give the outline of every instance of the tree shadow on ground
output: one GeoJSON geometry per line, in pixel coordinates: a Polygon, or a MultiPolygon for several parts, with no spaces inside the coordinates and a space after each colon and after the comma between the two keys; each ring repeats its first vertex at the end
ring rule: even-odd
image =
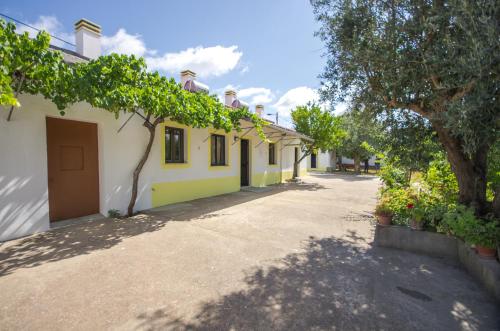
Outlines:
{"type": "Polygon", "coordinates": [[[471,282],[463,282],[463,278],[468,279],[461,270],[443,266],[431,258],[379,248],[372,248],[364,243],[365,239],[352,231],[343,239],[329,238],[322,239],[310,238],[303,253],[288,255],[273,267],[252,269],[245,278],[246,288],[223,296],[216,300],[202,304],[198,312],[192,317],[176,317],[172,310],[162,309],[142,314],[137,319],[137,330],[339,330],[419,330],[494,329],[498,326],[497,308],[493,300],[471,282]],[[460,290],[465,283],[469,288],[460,290]]]}
{"type": "Polygon", "coordinates": [[[305,191],[314,191],[324,189],[320,184],[284,184],[273,186],[269,192],[237,192],[168,206],[163,210],[153,211],[147,211],[130,218],[116,219],[103,219],[88,221],[59,228],[20,239],[5,243],[0,249],[0,277],[11,273],[20,268],[30,268],[39,266],[45,263],[57,261],[85,254],[89,254],[98,250],[108,249],[118,244],[127,238],[133,237],[144,233],[158,231],[171,221],[187,221],[203,219],[208,219],[219,216],[218,211],[242,203],[292,190],[305,191]]]}

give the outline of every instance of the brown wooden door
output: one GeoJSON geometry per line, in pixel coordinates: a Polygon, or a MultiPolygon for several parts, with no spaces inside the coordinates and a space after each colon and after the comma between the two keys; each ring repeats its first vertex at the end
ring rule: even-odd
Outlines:
{"type": "Polygon", "coordinates": [[[47,140],[48,176],[49,210],[50,221],[56,221],[99,213],[99,189],[98,156],[97,124],[46,117],[47,140]]]}

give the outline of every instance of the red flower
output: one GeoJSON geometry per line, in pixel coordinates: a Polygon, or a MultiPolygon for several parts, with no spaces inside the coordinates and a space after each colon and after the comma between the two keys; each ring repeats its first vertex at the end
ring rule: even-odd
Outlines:
{"type": "Polygon", "coordinates": [[[408,204],[407,205],[408,210],[409,209],[413,209],[414,208],[414,204],[410,203],[408,204]]]}

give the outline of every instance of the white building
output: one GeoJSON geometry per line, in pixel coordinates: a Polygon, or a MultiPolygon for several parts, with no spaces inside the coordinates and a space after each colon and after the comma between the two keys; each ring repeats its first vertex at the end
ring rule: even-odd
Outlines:
{"type": "MultiPolygon", "coordinates": [[[[0,241],[11,239],[50,229],[55,221],[99,213],[106,216],[113,209],[125,214],[131,194],[132,173],[143,153],[148,139],[148,133],[140,116],[133,116],[119,133],[128,116],[115,119],[113,114],[92,107],[85,103],[76,104],[67,109],[65,116],[61,116],[55,105],[40,96],[22,95],[20,99],[22,107],[14,111],[12,121],[6,122],[6,111],[1,111],[0,128],[0,227],[0,241]]],[[[293,131],[270,123],[264,130],[272,143],[261,141],[250,122],[242,121],[242,131],[223,132],[212,129],[195,129],[167,120],[157,128],[152,150],[140,176],[137,202],[135,207],[137,211],[188,200],[238,191],[243,186],[263,186],[282,182],[293,177],[294,158],[299,157],[300,138],[309,139],[293,131]]],[[[85,61],[100,55],[100,27],[92,22],[81,20],[75,24],[77,52],[61,50],[67,62],[85,61]]],[[[182,85],[190,91],[208,88],[195,80],[194,72],[184,71],[181,78],[182,85]]],[[[233,106],[242,104],[234,91],[226,91],[226,105],[233,106]]],[[[306,171],[306,159],[298,168],[299,175],[306,171]]],[[[258,105],[256,111],[262,113],[263,107],[258,105]]]]}
{"type": "MultiPolygon", "coordinates": [[[[330,167],[332,170],[334,167],[333,153],[330,151],[320,151],[319,153],[311,155],[307,157],[307,171],[328,171],[330,167]]],[[[342,165],[347,168],[354,168],[354,160],[349,158],[343,157],[342,155],[342,165]]],[[[376,158],[377,157],[373,156],[368,159],[369,167],[375,167],[376,158]]],[[[362,170],[364,167],[364,160],[362,160],[360,166],[362,170]]]]}

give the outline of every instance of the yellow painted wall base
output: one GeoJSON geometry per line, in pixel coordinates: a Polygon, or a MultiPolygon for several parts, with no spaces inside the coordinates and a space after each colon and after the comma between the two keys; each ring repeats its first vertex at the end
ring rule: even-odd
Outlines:
{"type": "Polygon", "coordinates": [[[283,171],[282,180],[283,182],[293,178],[293,171],[283,171]]]}
{"type": "Polygon", "coordinates": [[[240,179],[237,175],[233,177],[225,177],[205,179],[173,182],[156,183],[152,185],[152,206],[157,207],[174,203],[181,202],[212,196],[239,191],[240,189],[240,179]]]}
{"type": "Polygon", "coordinates": [[[302,169],[299,174],[299,178],[300,177],[306,176],[308,171],[306,170],[308,169],[302,169]]]}
{"type": "Polygon", "coordinates": [[[293,178],[293,171],[284,171],[282,172],[282,176],[280,177],[280,173],[279,171],[277,172],[269,172],[253,174],[252,177],[251,185],[255,187],[263,187],[269,185],[277,184],[280,183],[280,178],[281,178],[282,183],[289,179],[293,178]]]}
{"type": "Polygon", "coordinates": [[[258,173],[252,174],[251,182],[251,186],[258,187],[263,187],[269,185],[275,184],[280,182],[280,172],[265,172],[263,173],[258,173]]]}

